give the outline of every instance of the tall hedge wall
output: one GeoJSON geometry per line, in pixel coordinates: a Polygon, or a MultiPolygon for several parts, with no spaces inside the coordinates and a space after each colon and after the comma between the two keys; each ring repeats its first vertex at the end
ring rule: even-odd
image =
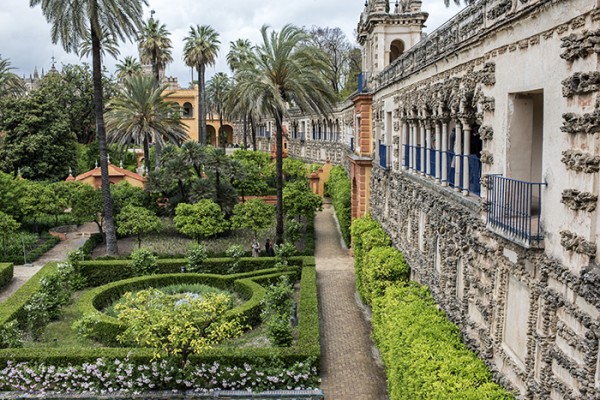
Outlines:
{"type": "Polygon", "coordinates": [[[328,183],[328,191],[332,200],[332,204],[335,210],[342,234],[343,239],[348,247],[350,246],[350,240],[351,236],[350,232],[351,218],[351,185],[350,180],[345,170],[342,166],[335,166],[331,171],[328,183]]]}
{"type": "Polygon", "coordinates": [[[390,400],[411,399],[513,399],[512,394],[493,382],[491,374],[483,362],[463,344],[459,329],[445,317],[431,296],[427,287],[409,281],[409,268],[402,253],[391,246],[391,241],[378,222],[370,218],[364,218],[353,221],[352,234],[358,292],[363,300],[372,307],[373,338],[380,352],[385,365],[390,400]]]}

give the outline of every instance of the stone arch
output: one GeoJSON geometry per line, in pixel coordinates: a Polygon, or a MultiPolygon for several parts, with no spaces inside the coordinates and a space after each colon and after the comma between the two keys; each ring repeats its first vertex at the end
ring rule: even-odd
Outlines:
{"type": "Polygon", "coordinates": [[[399,39],[396,39],[391,42],[389,52],[389,62],[390,64],[403,54],[405,50],[405,45],[403,41],[399,39]]]}
{"type": "Polygon", "coordinates": [[[216,147],[217,145],[216,131],[214,127],[212,125],[208,125],[206,126],[207,132],[207,143],[208,143],[216,147]]]}

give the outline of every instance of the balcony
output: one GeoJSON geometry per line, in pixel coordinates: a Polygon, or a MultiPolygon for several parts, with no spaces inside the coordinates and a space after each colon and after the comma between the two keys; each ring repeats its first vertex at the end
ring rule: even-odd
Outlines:
{"type": "Polygon", "coordinates": [[[492,231],[512,241],[520,244],[527,248],[540,246],[544,238],[540,218],[542,203],[542,189],[547,183],[527,182],[505,177],[498,175],[486,175],[487,189],[487,227],[492,231]]]}
{"type": "Polygon", "coordinates": [[[424,148],[420,146],[403,145],[403,154],[402,165],[407,169],[412,169],[421,174],[438,180],[453,188],[458,189],[466,193],[472,194],[477,196],[481,196],[481,162],[478,156],[474,155],[457,155],[453,152],[449,151],[444,152],[429,148],[424,148]],[[438,158],[440,163],[446,162],[446,169],[438,168],[438,158]],[[467,173],[468,180],[465,182],[465,168],[468,162],[467,173]],[[446,176],[443,176],[443,171],[446,171],[446,176]]]}

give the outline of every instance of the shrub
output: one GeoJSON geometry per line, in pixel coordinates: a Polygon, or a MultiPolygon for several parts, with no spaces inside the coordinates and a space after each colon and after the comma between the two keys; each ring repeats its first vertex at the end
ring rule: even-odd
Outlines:
{"type": "Polygon", "coordinates": [[[8,285],[12,281],[14,273],[14,268],[12,263],[0,263],[0,289],[1,289],[8,285]]]}
{"type": "Polygon", "coordinates": [[[17,320],[14,320],[1,326],[0,327],[0,349],[5,348],[17,348],[22,347],[22,333],[19,328],[17,320]]]}
{"type": "Polygon", "coordinates": [[[188,254],[188,269],[193,272],[203,272],[202,267],[204,263],[208,257],[206,246],[202,244],[195,244],[190,250],[188,254]]]}
{"type": "Polygon", "coordinates": [[[292,294],[293,290],[287,276],[282,276],[276,285],[271,285],[267,291],[263,303],[263,308],[262,317],[267,327],[267,334],[274,345],[281,347],[290,346],[292,342],[291,315],[292,311],[292,294]]]}
{"type": "Polygon", "coordinates": [[[80,249],[83,253],[84,254],[84,258],[86,259],[90,258],[91,254],[96,247],[101,243],[103,242],[103,238],[102,234],[98,233],[93,233],[95,234],[90,235],[90,237],[83,245],[80,249]]]}
{"type": "Polygon", "coordinates": [[[351,222],[351,184],[345,169],[341,166],[335,166],[331,171],[327,187],[327,189],[332,200],[332,204],[336,213],[343,239],[348,247],[350,246],[351,242],[350,230],[351,222]]]}
{"type": "Polygon", "coordinates": [[[50,314],[49,309],[50,305],[49,296],[43,292],[34,293],[25,305],[23,309],[27,317],[25,323],[25,329],[31,336],[33,340],[39,340],[47,324],[50,320],[50,314]]]}
{"type": "Polygon", "coordinates": [[[234,273],[238,272],[240,262],[241,258],[245,253],[243,246],[239,245],[231,245],[228,249],[226,253],[226,255],[232,259],[231,266],[230,270],[229,271],[230,273],[234,273]]]}
{"type": "Polygon", "coordinates": [[[406,282],[409,278],[409,268],[401,252],[391,247],[373,247],[365,256],[362,271],[363,275],[362,280],[363,283],[361,297],[365,300],[367,304],[371,304],[373,299],[380,297],[383,295],[387,287],[401,281],[406,282]]]}
{"type": "Polygon", "coordinates": [[[437,307],[427,288],[416,284],[405,285],[399,284],[388,288],[382,297],[374,299],[373,316],[373,337],[381,353],[386,369],[390,399],[440,399],[455,398],[476,400],[481,399],[513,399],[512,395],[492,381],[492,376],[483,362],[463,344],[459,330],[437,307]]]}
{"type": "Polygon", "coordinates": [[[354,260],[357,290],[363,300],[365,300],[364,295],[365,291],[364,286],[364,259],[366,254],[373,248],[387,246],[391,243],[391,239],[383,230],[377,221],[369,217],[354,220],[352,227],[352,239],[354,254],[354,260]]]}
{"type": "Polygon", "coordinates": [[[131,254],[131,260],[129,265],[134,275],[139,276],[155,274],[158,272],[157,258],[151,251],[147,249],[142,248],[134,250],[131,254]]]}

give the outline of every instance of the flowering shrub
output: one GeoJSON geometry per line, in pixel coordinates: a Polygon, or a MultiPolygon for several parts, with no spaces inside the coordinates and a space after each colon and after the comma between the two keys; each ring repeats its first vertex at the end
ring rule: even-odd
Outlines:
{"type": "Polygon", "coordinates": [[[95,362],[84,363],[80,365],[58,366],[25,362],[18,363],[8,362],[4,368],[0,369],[0,391],[21,391],[31,393],[59,392],[66,393],[98,393],[103,394],[124,391],[136,393],[155,390],[193,390],[197,392],[207,392],[213,390],[250,390],[254,391],[277,390],[310,389],[318,387],[319,381],[315,359],[309,359],[291,364],[286,368],[276,360],[252,365],[246,362],[238,366],[221,364],[217,362],[210,364],[194,364],[189,362],[181,369],[175,361],[166,360],[138,363],[128,360],[98,358],[95,362]]]}

